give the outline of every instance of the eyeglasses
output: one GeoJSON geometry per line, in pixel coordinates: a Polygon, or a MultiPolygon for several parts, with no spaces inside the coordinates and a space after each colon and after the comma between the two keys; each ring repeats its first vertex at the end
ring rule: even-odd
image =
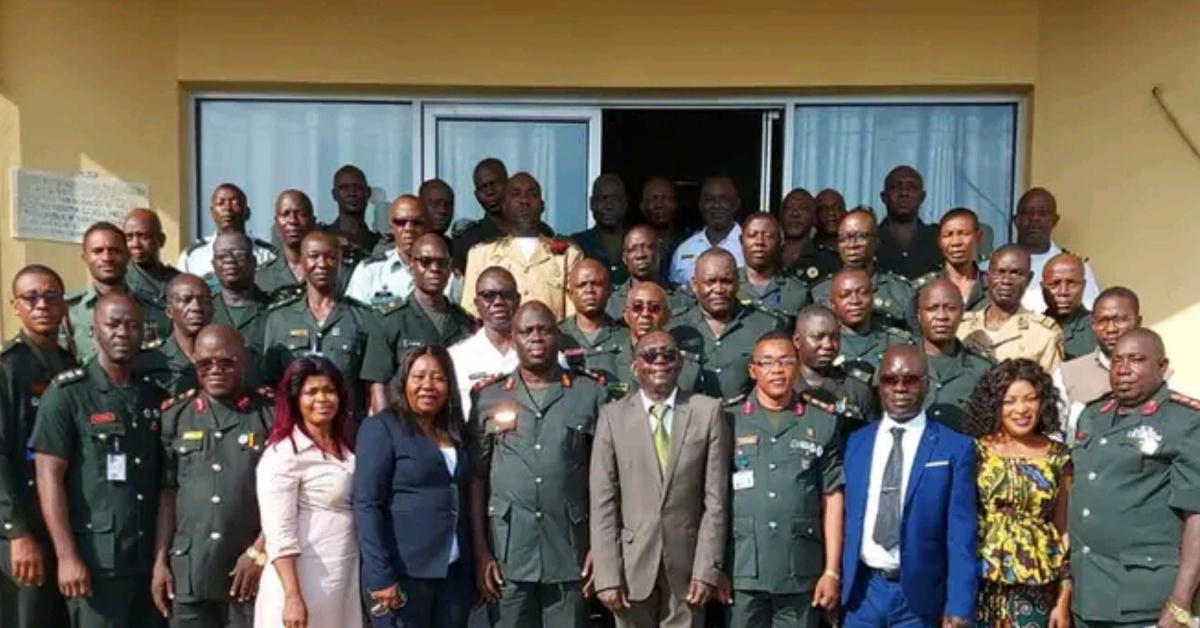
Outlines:
{"type": "Polygon", "coordinates": [[[216,370],[223,372],[230,372],[237,364],[237,360],[230,358],[205,358],[194,361],[197,372],[210,372],[216,370]]]}
{"type": "Polygon", "coordinates": [[[64,302],[64,292],[60,291],[48,291],[44,292],[31,292],[15,295],[15,298],[23,302],[30,308],[36,307],[38,303],[43,301],[48,305],[57,305],[64,302]]]}
{"type": "Polygon", "coordinates": [[[231,250],[214,251],[213,256],[215,261],[243,261],[249,259],[251,252],[245,249],[229,249],[231,250]]]}
{"type": "Polygon", "coordinates": [[[669,364],[677,361],[680,355],[678,349],[667,347],[662,348],[654,348],[642,350],[637,353],[637,358],[646,363],[665,363],[669,364]]]}
{"type": "Polygon", "coordinates": [[[417,265],[426,268],[445,268],[449,266],[451,260],[447,257],[419,256],[413,258],[413,262],[417,265]]]}
{"type": "Polygon", "coordinates": [[[797,358],[791,357],[785,357],[781,358],[765,358],[751,362],[760,369],[768,370],[778,366],[782,368],[794,368],[799,363],[797,358]]]}
{"type": "Polygon", "coordinates": [[[394,227],[402,229],[410,226],[419,227],[423,227],[427,224],[425,218],[410,218],[396,217],[391,219],[391,223],[394,227]]]}
{"type": "Polygon", "coordinates": [[[661,303],[652,301],[647,302],[639,301],[634,301],[627,307],[636,315],[640,315],[647,313],[650,315],[658,315],[665,309],[661,303]]]}
{"type": "Polygon", "coordinates": [[[484,302],[491,303],[496,301],[502,298],[506,301],[512,302],[516,300],[518,296],[516,290],[480,290],[477,294],[484,302]]]}
{"type": "Polygon", "coordinates": [[[915,387],[921,385],[925,378],[918,375],[892,375],[889,374],[880,376],[880,384],[891,387],[901,386],[910,387],[915,387]]]}

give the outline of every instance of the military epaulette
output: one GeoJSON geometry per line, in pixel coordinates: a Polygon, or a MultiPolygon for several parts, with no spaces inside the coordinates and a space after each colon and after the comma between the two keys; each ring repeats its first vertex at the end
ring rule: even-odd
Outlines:
{"type": "Polygon", "coordinates": [[[934,280],[939,278],[939,271],[934,271],[921,276],[911,281],[912,288],[919,289],[934,280]]]}
{"type": "Polygon", "coordinates": [[[568,372],[572,374],[586,378],[594,381],[601,386],[606,386],[609,379],[602,374],[593,370],[584,368],[571,368],[568,372]]]}
{"type": "Polygon", "coordinates": [[[906,330],[897,327],[885,326],[884,328],[886,332],[903,340],[906,342],[916,342],[913,334],[906,330]]]}
{"type": "Polygon", "coordinates": [[[913,285],[913,281],[904,276],[887,269],[877,269],[878,273],[886,275],[890,278],[898,281],[911,287],[913,285]]]}
{"type": "Polygon", "coordinates": [[[374,306],[377,311],[381,314],[390,314],[407,306],[408,304],[407,298],[401,297],[374,306]]]}
{"type": "Polygon", "coordinates": [[[736,406],[748,401],[751,392],[746,392],[722,401],[722,405],[725,407],[731,407],[736,406]]]}
{"type": "Polygon", "coordinates": [[[87,295],[88,291],[86,289],[73,292],[69,294],[65,297],[65,300],[68,305],[73,305],[79,302],[87,295]]]}
{"type": "Polygon", "coordinates": [[[991,354],[985,351],[980,347],[973,343],[965,343],[961,343],[965,351],[990,363],[995,364],[995,360],[991,354]]]}
{"type": "Polygon", "coordinates": [[[1061,331],[1061,328],[1056,321],[1052,318],[1043,314],[1037,313],[1030,313],[1031,318],[1040,325],[1051,331],[1061,331]]]}
{"type": "Polygon", "coordinates": [[[19,335],[5,342],[1,348],[0,346],[0,356],[8,353],[20,345],[25,343],[19,335]]]}
{"type": "Polygon", "coordinates": [[[811,391],[806,390],[800,393],[801,399],[807,404],[820,409],[831,415],[837,415],[837,410],[836,406],[832,404],[819,399],[814,396],[811,391]]]}
{"type": "Polygon", "coordinates": [[[477,392],[497,383],[506,380],[509,376],[509,374],[502,373],[488,376],[476,382],[472,386],[472,391],[477,392]]]}
{"type": "Polygon", "coordinates": [[[252,238],[252,242],[253,246],[271,251],[273,253],[277,253],[276,247],[271,243],[261,239],[257,238],[252,238]]]}
{"type": "Polygon", "coordinates": [[[165,411],[191,399],[197,395],[199,389],[194,388],[164,400],[160,406],[160,410],[165,411]]]}
{"type": "Polygon", "coordinates": [[[64,371],[55,377],[53,381],[57,384],[66,384],[81,381],[85,375],[85,370],[82,368],[76,368],[64,371]]]}
{"type": "Polygon", "coordinates": [[[271,302],[268,306],[268,310],[273,310],[286,305],[294,303],[302,297],[305,291],[304,285],[294,285],[292,286],[284,286],[272,292],[270,296],[271,302]]]}
{"type": "Polygon", "coordinates": [[[157,338],[149,341],[143,342],[140,348],[141,351],[149,351],[157,349],[165,344],[165,340],[161,338],[157,338]]]}
{"type": "Polygon", "coordinates": [[[1200,400],[1196,399],[1175,391],[1170,392],[1169,399],[1174,402],[1194,410],[1200,411],[1200,400]]]}

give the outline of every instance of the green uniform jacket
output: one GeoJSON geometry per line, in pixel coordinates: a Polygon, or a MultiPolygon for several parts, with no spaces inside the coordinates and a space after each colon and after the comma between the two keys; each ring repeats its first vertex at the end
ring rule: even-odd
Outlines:
{"type": "Polygon", "coordinates": [[[838,363],[851,375],[869,384],[873,381],[881,359],[885,351],[891,346],[903,344],[914,344],[915,338],[906,331],[888,326],[876,319],[872,319],[867,333],[863,334],[856,333],[843,326],[841,331],[840,352],[838,363]]]}
{"type": "Polygon", "coordinates": [[[1060,319],[1055,319],[1061,328],[1063,333],[1064,362],[1094,352],[1098,346],[1092,325],[1092,317],[1091,312],[1081,306],[1067,317],[1060,319]]]}
{"type": "Polygon", "coordinates": [[[539,404],[518,374],[487,380],[474,388],[470,423],[481,426],[483,465],[490,480],[488,516],[494,554],[508,581],[550,583],[579,581],[584,558],[589,549],[589,511],[588,468],[599,409],[607,394],[596,381],[562,370],[559,381],[550,386],[539,404]]]}
{"type": "Polygon", "coordinates": [[[124,576],[149,574],[153,563],[159,488],[163,472],[159,411],[167,394],[153,383],[137,377],[129,388],[112,385],[96,359],[79,368],[60,373],[42,397],[30,446],[36,452],[69,461],[64,480],[68,509],[68,523],[84,565],[96,575],[124,576]],[[125,480],[108,472],[123,462],[125,480]]]}
{"type": "Polygon", "coordinates": [[[255,471],[274,417],[271,399],[256,393],[244,394],[229,406],[202,392],[192,390],[173,399],[162,413],[162,441],[165,451],[163,487],[177,490],[175,533],[169,553],[169,564],[174,578],[176,600],[184,602],[210,601],[228,602],[232,580],[230,576],[240,555],[256,540],[260,530],[255,471]]]}
{"type": "MultiPolygon", "coordinates": [[[[67,297],[69,323],[72,334],[68,338],[66,320],[60,330],[60,344],[69,349],[73,343],[77,361],[84,362],[96,354],[96,348],[93,341],[93,310],[100,296],[95,290],[94,285],[89,285],[88,289],[73,294],[67,297]]],[[[142,309],[144,324],[143,342],[169,337],[171,331],[171,325],[164,306],[160,305],[161,299],[155,300],[131,291],[131,295],[142,309]]]]}
{"type": "MultiPolygon", "coordinates": [[[[984,308],[987,304],[986,281],[987,275],[986,271],[978,269],[978,263],[975,268],[979,271],[978,279],[972,288],[969,294],[964,296],[964,310],[973,311],[984,308]]],[[[943,268],[924,275],[915,280],[912,284],[915,292],[919,292],[927,284],[936,279],[947,279],[948,275],[943,265],[943,268]]]]}
{"type": "MultiPolygon", "coordinates": [[[[625,327],[615,327],[606,331],[601,342],[601,336],[597,336],[597,343],[587,348],[564,348],[563,355],[572,368],[586,371],[603,379],[602,383],[608,391],[610,401],[621,398],[631,391],[636,391],[639,387],[633,372],[634,347],[629,329],[625,327]]],[[[694,392],[700,387],[701,371],[695,355],[681,350],[682,367],[677,385],[683,391],[694,392]]],[[[564,334],[563,346],[567,347],[569,341],[564,334]]],[[[560,324],[560,328],[571,319],[567,319],[560,324]]]]}
{"type": "Polygon", "coordinates": [[[846,435],[858,428],[881,417],[881,413],[875,391],[870,384],[850,375],[845,369],[837,366],[827,368],[818,387],[811,387],[803,378],[797,381],[797,392],[808,391],[814,399],[832,406],[835,414],[842,423],[842,429],[846,435]]]}
{"type": "Polygon", "coordinates": [[[842,265],[836,246],[832,247],[814,241],[787,270],[810,289],[822,280],[831,276],[841,269],[842,265]]]}
{"type": "Polygon", "coordinates": [[[743,305],[752,305],[762,310],[775,314],[788,322],[789,327],[793,324],[800,309],[811,303],[807,285],[790,273],[781,271],[774,276],[762,292],[748,280],[745,267],[739,269],[739,289],[737,297],[743,305]]]}
{"type": "MultiPolygon", "coordinates": [[[[304,291],[304,280],[297,281],[281,250],[279,255],[257,268],[254,279],[255,285],[268,296],[268,301],[273,301],[292,291],[304,291]]],[[[335,286],[335,293],[339,296],[343,296],[347,287],[355,265],[343,251],[342,266],[339,270],[335,286]]]]}
{"type": "Polygon", "coordinates": [[[166,286],[172,279],[180,274],[179,270],[167,264],[162,264],[159,270],[160,276],[157,277],[143,270],[135,263],[131,261],[128,266],[125,278],[126,284],[131,292],[143,299],[157,303],[161,309],[166,310],[166,286]]]}
{"type": "Polygon", "coordinates": [[[265,325],[264,344],[266,348],[265,375],[269,385],[276,385],[294,358],[310,354],[321,355],[328,359],[342,372],[353,401],[353,415],[358,422],[365,416],[368,404],[365,395],[365,387],[368,382],[386,383],[392,371],[392,356],[376,313],[369,307],[347,298],[340,298],[324,322],[318,323],[309,309],[305,294],[299,294],[271,304],[265,325]]]}
{"type": "Polygon", "coordinates": [[[63,371],[75,366],[74,357],[64,349],[58,347],[52,352],[44,351],[30,342],[22,331],[0,349],[0,537],[12,539],[32,532],[43,540],[47,538],[35,487],[35,475],[31,450],[26,446],[33,431],[40,400],[52,380],[63,371]]]}
{"type": "Polygon", "coordinates": [[[731,399],[746,392],[750,383],[748,368],[754,345],[764,334],[784,328],[787,321],[752,307],[735,304],[732,309],[729,322],[719,337],[713,335],[701,307],[693,307],[671,323],[670,332],[675,338],[680,349],[697,356],[701,369],[700,385],[702,389],[694,392],[722,399],[731,399]]]}
{"type": "Polygon", "coordinates": [[[956,431],[962,432],[965,415],[966,405],[980,378],[996,364],[985,354],[976,348],[956,341],[956,348],[954,353],[950,355],[929,356],[927,360],[928,368],[928,390],[925,401],[925,411],[928,418],[935,420],[956,431]]]}
{"type": "Polygon", "coordinates": [[[1179,568],[1184,517],[1200,513],[1200,402],[1170,391],[1164,383],[1147,402],[1123,415],[1118,414],[1117,402],[1110,394],[1088,405],[1080,416],[1072,450],[1075,481],[1069,500],[1070,561],[1074,587],[1071,610],[1087,622],[1114,622],[1122,624],[1153,624],[1173,586],[1179,568]]]}
{"type": "Polygon", "coordinates": [[[191,360],[184,352],[172,334],[167,340],[159,339],[142,345],[142,349],[135,359],[134,366],[135,373],[140,377],[148,378],[173,397],[195,388],[199,385],[195,367],[191,360]]]}
{"type": "Polygon", "coordinates": [[[583,252],[586,257],[596,260],[605,265],[609,273],[611,285],[617,285],[627,281],[628,273],[620,254],[615,258],[609,255],[608,251],[604,248],[599,227],[593,227],[569,236],[583,252]]]}
{"type": "Polygon", "coordinates": [[[769,412],[760,407],[753,391],[746,398],[731,403],[727,409],[734,440],[732,467],[733,483],[731,517],[732,578],[735,590],[763,592],[778,595],[792,595],[811,591],[825,566],[822,496],[841,490],[844,482],[842,463],[842,436],[832,408],[801,392],[790,411],[775,413],[779,420],[777,425],[772,423],[769,412]]]}
{"type": "MultiPolygon", "coordinates": [[[[623,320],[625,307],[629,292],[632,286],[632,278],[618,284],[614,282],[615,287],[606,307],[606,314],[615,320],[619,321],[623,320]]],[[[673,317],[680,314],[694,304],[694,298],[683,289],[672,289],[664,279],[657,283],[668,294],[668,305],[671,309],[673,317]]]]}
{"type": "Polygon", "coordinates": [[[452,300],[447,300],[447,308],[443,313],[446,318],[443,327],[439,328],[426,310],[411,297],[394,299],[377,307],[382,329],[390,351],[394,359],[392,370],[394,372],[402,354],[411,349],[424,346],[437,345],[448,347],[473,334],[475,330],[475,319],[452,300]]]}
{"type": "MultiPolygon", "coordinates": [[[[920,329],[916,311],[916,293],[907,280],[896,274],[880,269],[872,277],[874,289],[873,315],[890,326],[916,334],[920,329]]],[[[831,307],[830,295],[832,284],[832,276],[813,287],[811,295],[814,302],[831,307]]]]}

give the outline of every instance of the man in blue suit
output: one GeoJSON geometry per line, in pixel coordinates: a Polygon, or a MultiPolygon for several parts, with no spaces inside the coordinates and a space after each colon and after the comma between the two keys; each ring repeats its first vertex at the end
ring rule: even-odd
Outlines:
{"type": "Polygon", "coordinates": [[[978,584],[977,567],[976,456],[972,440],[926,418],[922,409],[928,383],[925,357],[917,346],[901,345],[890,347],[881,359],[879,375],[883,419],[852,433],[845,448],[845,542],[843,551],[841,596],[846,612],[844,628],[963,628],[974,622],[978,584]]]}

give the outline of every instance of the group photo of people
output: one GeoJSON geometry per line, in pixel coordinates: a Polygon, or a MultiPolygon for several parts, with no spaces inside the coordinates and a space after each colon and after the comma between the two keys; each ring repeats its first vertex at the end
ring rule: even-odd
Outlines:
{"type": "Polygon", "coordinates": [[[878,204],[850,208],[838,190],[793,188],[771,212],[744,206],[734,178],[717,172],[699,185],[692,226],[670,178],[652,178],[634,190],[615,172],[592,181],[588,230],[558,234],[546,221],[540,180],[489,156],[474,167],[472,191],[433,178],[389,203],[385,233],[371,229],[368,173],[349,163],[331,174],[330,190],[279,190],[269,240],[248,234],[249,202],[236,181],[212,189],[208,209],[216,231],[185,247],[175,265],[164,260],[164,224],[153,208],[131,207],[122,221],[91,224],[78,250],[89,279],[82,287],[63,284],[76,259],[41,260],[13,273],[11,309],[21,328],[0,348],[0,628],[818,628],[1180,628],[1200,625],[1192,611],[1200,570],[1200,403],[1172,387],[1168,346],[1143,320],[1137,286],[1103,285],[1084,256],[1057,244],[1058,207],[1051,189],[1025,190],[1000,234],[969,207],[936,207],[937,223],[920,218],[926,195],[921,171],[899,163],[879,183],[878,204]],[[313,197],[320,192],[337,203],[337,220],[318,223],[313,197]],[[456,219],[457,202],[481,207],[478,220],[456,219]]]}

